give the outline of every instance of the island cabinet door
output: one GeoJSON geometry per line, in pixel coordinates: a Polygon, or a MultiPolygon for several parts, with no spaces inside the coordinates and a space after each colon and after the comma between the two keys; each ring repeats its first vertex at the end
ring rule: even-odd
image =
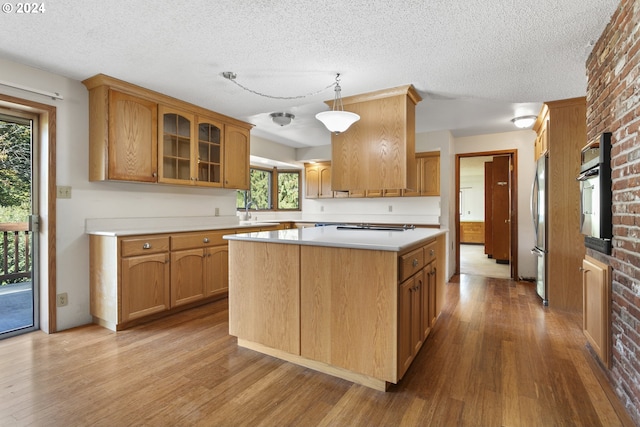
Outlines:
{"type": "Polygon", "coordinates": [[[229,245],[229,333],[241,340],[260,344],[295,355],[300,355],[300,250],[298,245],[240,241],[230,240],[229,245]]]}

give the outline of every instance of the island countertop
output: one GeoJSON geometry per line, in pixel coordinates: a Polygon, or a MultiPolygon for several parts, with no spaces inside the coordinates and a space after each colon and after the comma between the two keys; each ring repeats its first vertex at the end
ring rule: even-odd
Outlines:
{"type": "Polygon", "coordinates": [[[273,231],[266,231],[223,236],[227,240],[232,240],[256,242],[289,244],[346,248],[373,250],[392,251],[398,252],[427,241],[447,232],[447,229],[417,228],[398,231],[363,229],[343,229],[336,226],[325,226],[321,227],[313,227],[273,231]]]}

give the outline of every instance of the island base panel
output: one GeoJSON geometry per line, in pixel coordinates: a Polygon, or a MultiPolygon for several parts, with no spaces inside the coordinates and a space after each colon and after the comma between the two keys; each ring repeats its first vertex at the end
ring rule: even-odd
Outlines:
{"type": "Polygon", "coordinates": [[[238,338],[238,346],[252,350],[307,368],[326,374],[353,382],[376,390],[386,392],[391,383],[382,380],[327,364],[325,363],[312,360],[280,350],[265,346],[261,344],[245,340],[238,338]]]}

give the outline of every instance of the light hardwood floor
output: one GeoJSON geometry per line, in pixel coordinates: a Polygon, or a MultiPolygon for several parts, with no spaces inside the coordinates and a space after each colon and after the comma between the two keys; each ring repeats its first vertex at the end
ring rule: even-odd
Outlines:
{"type": "Polygon", "coordinates": [[[313,426],[317,425],[338,426],[429,426],[614,426],[631,424],[595,365],[580,329],[580,317],[542,307],[530,283],[463,275],[447,285],[448,303],[423,349],[401,382],[385,394],[238,347],[235,338],[228,335],[226,299],[117,333],[92,325],[49,335],[37,332],[0,341],[0,425],[85,426],[123,426],[128,425],[173,426],[193,425],[214,426],[313,426]]]}

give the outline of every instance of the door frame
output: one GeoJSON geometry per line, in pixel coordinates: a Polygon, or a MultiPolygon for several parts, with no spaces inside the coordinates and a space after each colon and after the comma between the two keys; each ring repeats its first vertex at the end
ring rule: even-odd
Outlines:
{"type": "Polygon", "coordinates": [[[460,159],[468,157],[493,156],[502,156],[509,155],[512,167],[510,173],[510,211],[510,232],[511,236],[510,243],[510,270],[511,278],[515,280],[518,278],[518,221],[518,210],[517,153],[517,149],[509,149],[503,150],[456,154],[455,167],[455,215],[456,255],[455,274],[460,274],[460,201],[458,195],[460,192],[460,159]]]}
{"type": "Polygon", "coordinates": [[[0,93],[0,105],[7,110],[32,113],[38,117],[39,161],[37,168],[37,173],[33,172],[34,178],[38,180],[39,193],[40,224],[47,226],[40,228],[41,237],[39,260],[40,281],[39,285],[40,305],[33,310],[39,310],[39,319],[40,329],[47,333],[57,332],[56,292],[56,107],[49,105],[7,95],[0,93]]]}

